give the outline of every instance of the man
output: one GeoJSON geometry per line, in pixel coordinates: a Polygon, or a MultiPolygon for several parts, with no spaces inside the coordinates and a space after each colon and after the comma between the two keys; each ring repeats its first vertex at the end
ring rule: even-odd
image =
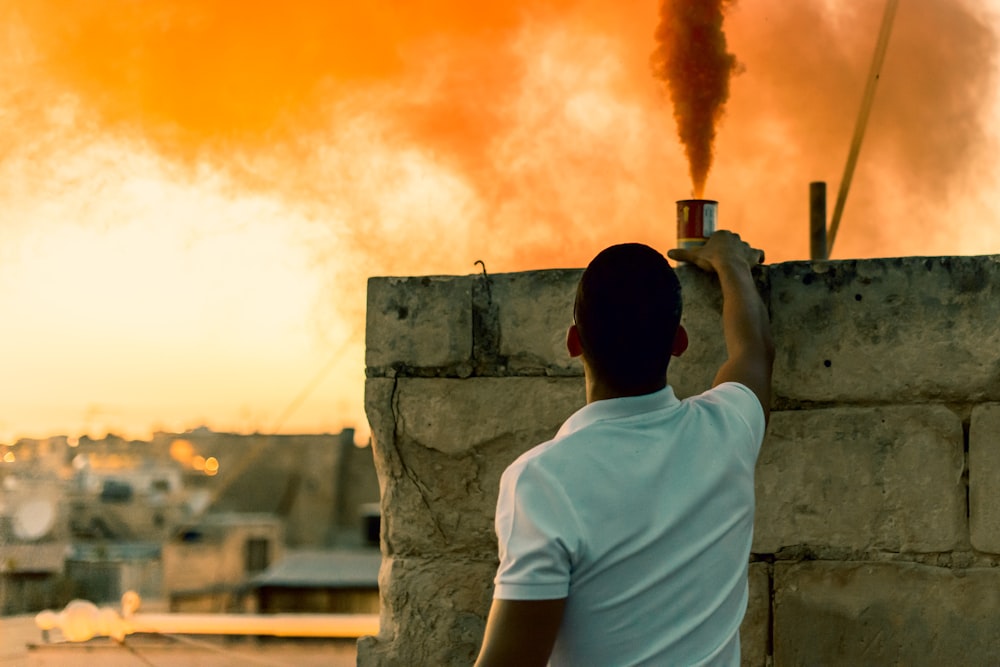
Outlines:
{"type": "Polygon", "coordinates": [[[506,470],[501,481],[496,517],[500,564],[478,667],[551,665],[740,665],[739,627],[747,605],[747,574],[754,508],[753,471],[768,416],[773,350],[767,313],[754,285],[751,270],[764,256],[730,232],[718,231],[699,249],[670,251],[669,257],[717,274],[723,295],[723,326],[728,358],[716,375],[712,390],[680,402],[667,383],[668,361],[687,347],[687,334],[680,325],[681,287],[669,263],[656,251],[640,244],[615,245],[601,252],[587,267],[578,285],[573,324],[566,335],[569,353],[583,359],[588,404],[568,419],[553,439],[526,452],[506,470]]]}

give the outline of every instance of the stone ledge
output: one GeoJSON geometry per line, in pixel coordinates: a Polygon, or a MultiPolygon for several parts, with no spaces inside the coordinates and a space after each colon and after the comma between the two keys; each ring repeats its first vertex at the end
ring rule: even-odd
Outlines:
{"type": "MultiPolygon", "coordinates": [[[[477,276],[405,278],[373,278],[369,280],[366,367],[368,377],[560,376],[582,376],[582,363],[569,357],[565,348],[566,329],[572,321],[576,285],[583,270],[561,269],[495,275],[484,278],[477,276]]],[[[691,345],[685,354],[671,363],[671,383],[681,398],[708,389],[719,367],[727,357],[721,322],[722,301],[717,278],[693,267],[683,265],[676,270],[682,286],[684,302],[683,324],[688,329],[691,345]]],[[[768,268],[763,266],[756,272],[758,285],[766,301],[768,268]]]]}

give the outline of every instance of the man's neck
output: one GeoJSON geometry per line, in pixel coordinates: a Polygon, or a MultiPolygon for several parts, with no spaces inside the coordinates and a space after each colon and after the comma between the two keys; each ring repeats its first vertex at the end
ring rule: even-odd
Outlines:
{"type": "Polygon", "coordinates": [[[585,373],[586,379],[586,398],[588,404],[596,401],[644,395],[654,393],[661,390],[667,386],[666,378],[661,382],[653,383],[626,390],[617,389],[609,386],[598,379],[593,377],[591,373],[585,373]]]}

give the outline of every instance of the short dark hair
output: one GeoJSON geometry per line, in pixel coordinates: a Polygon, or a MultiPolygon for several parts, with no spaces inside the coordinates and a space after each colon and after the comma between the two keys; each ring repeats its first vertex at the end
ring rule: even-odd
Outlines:
{"type": "Polygon", "coordinates": [[[644,244],[628,243],[607,247],[591,261],[579,281],[574,308],[574,319],[587,363],[599,379],[613,389],[625,393],[663,385],[682,311],[681,287],[676,274],[662,254],[644,244]]]}

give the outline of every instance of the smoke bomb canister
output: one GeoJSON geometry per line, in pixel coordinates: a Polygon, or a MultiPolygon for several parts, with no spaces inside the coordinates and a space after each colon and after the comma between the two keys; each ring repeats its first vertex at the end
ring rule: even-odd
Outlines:
{"type": "Polygon", "coordinates": [[[717,220],[718,202],[713,200],[695,199],[677,200],[677,247],[687,249],[701,247],[716,230],[717,220]]]}

